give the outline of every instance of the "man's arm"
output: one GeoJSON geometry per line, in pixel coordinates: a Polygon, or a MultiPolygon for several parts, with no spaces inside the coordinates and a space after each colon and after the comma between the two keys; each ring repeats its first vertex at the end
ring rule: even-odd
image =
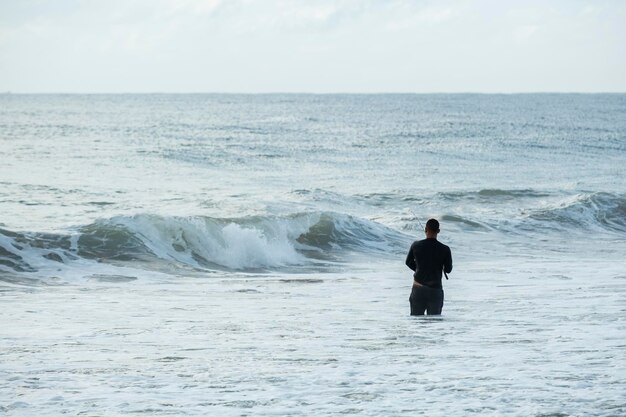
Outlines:
{"type": "Polygon", "coordinates": [[[451,252],[448,246],[446,257],[444,263],[444,271],[446,274],[451,272],[453,267],[452,262],[451,252]]]}
{"type": "Polygon", "coordinates": [[[416,265],[414,256],[413,251],[413,245],[412,245],[407,255],[406,261],[405,262],[408,267],[412,270],[415,271],[416,269],[416,265]]]}

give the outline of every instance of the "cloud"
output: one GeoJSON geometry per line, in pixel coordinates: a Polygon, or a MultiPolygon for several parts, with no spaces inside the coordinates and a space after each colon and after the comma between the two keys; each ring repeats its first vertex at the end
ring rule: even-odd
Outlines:
{"type": "Polygon", "coordinates": [[[522,25],[514,28],[514,37],[517,43],[523,43],[529,40],[537,31],[538,27],[534,25],[522,25]]]}
{"type": "Polygon", "coordinates": [[[536,0],[503,2],[490,0],[157,0],[27,0],[0,4],[0,90],[39,91],[482,91],[578,89],[626,89],[621,70],[626,70],[625,29],[626,3],[606,0],[599,3],[561,0],[544,1],[536,0]]]}

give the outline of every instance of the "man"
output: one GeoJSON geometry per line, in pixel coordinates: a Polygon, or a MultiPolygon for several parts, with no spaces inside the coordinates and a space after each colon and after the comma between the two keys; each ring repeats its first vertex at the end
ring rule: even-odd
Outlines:
{"type": "Polygon", "coordinates": [[[439,232],[439,222],[435,219],[429,219],[426,224],[425,231],[426,239],[416,241],[412,244],[406,259],[406,265],[414,271],[414,280],[410,299],[411,315],[424,315],[425,310],[429,315],[440,315],[443,306],[444,294],[442,287],[442,269],[446,274],[452,272],[452,260],[450,248],[436,240],[439,232]]]}

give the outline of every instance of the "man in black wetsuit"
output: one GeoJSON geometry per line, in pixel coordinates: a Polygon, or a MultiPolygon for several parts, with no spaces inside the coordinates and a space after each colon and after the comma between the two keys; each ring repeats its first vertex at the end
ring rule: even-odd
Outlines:
{"type": "Polygon", "coordinates": [[[436,240],[439,232],[439,222],[435,219],[430,219],[426,224],[425,231],[426,239],[416,241],[412,244],[406,259],[406,265],[414,271],[414,280],[410,299],[411,315],[424,315],[424,310],[429,315],[440,315],[443,306],[444,294],[442,287],[442,270],[447,274],[452,271],[452,260],[450,248],[436,240]]]}

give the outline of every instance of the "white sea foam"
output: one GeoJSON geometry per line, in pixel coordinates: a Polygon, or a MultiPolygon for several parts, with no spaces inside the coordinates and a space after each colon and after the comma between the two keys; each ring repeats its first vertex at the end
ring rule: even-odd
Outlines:
{"type": "Polygon", "coordinates": [[[248,226],[232,222],[201,218],[167,218],[151,216],[136,216],[132,218],[114,218],[113,223],[122,224],[140,238],[145,245],[157,256],[162,259],[169,259],[178,262],[199,267],[207,266],[199,263],[200,260],[234,269],[273,267],[303,263],[305,258],[295,250],[294,243],[296,238],[307,230],[310,225],[309,218],[290,222],[283,221],[263,222],[248,226]]]}
{"type": "Polygon", "coordinates": [[[544,416],[548,414],[603,417],[620,415],[626,406],[624,398],[626,363],[623,352],[625,276],[618,268],[589,280],[601,263],[587,260],[582,267],[568,262],[542,262],[539,258],[519,269],[513,256],[494,262],[462,261],[446,283],[444,314],[441,318],[409,318],[410,272],[399,263],[377,263],[378,271],[359,269],[340,274],[274,274],[261,277],[230,273],[217,279],[183,278],[156,282],[145,278],[128,283],[118,277],[96,276],[84,285],[71,285],[26,291],[1,292],[2,338],[6,343],[0,363],[0,408],[9,417],[50,414],[49,410],[71,410],[75,414],[97,415],[106,409],[108,414],[193,415],[334,415],[338,414],[383,415],[544,416]]]}

